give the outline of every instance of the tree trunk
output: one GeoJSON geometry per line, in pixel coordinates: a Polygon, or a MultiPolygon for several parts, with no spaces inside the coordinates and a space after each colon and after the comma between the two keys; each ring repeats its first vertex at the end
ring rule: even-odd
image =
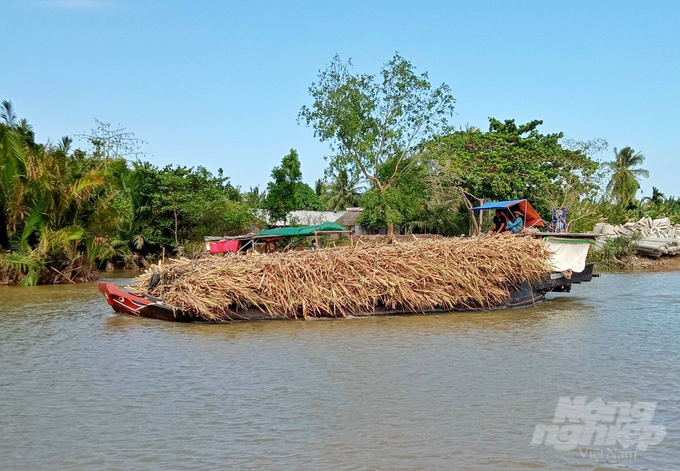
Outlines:
{"type": "Polygon", "coordinates": [[[177,207],[173,208],[174,212],[174,233],[175,237],[176,249],[179,247],[178,236],[178,212],[177,207]]]}
{"type": "Polygon", "coordinates": [[[4,206],[0,206],[0,249],[10,249],[9,242],[9,238],[7,226],[6,214],[4,206]]]}
{"type": "Polygon", "coordinates": [[[472,210],[473,206],[467,197],[464,190],[460,187],[458,187],[459,192],[462,198],[464,203],[468,210],[470,214],[469,215],[471,224],[470,231],[469,235],[479,235],[481,232],[481,228],[479,223],[473,211],[472,210]]]}
{"type": "Polygon", "coordinates": [[[394,232],[394,224],[392,223],[388,223],[387,226],[387,235],[388,241],[389,243],[393,243],[397,240],[396,239],[394,232]]]}

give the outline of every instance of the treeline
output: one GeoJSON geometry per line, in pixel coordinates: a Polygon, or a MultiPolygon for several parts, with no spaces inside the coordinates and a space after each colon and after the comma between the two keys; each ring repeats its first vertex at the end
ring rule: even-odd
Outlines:
{"type": "Polygon", "coordinates": [[[615,159],[604,164],[593,157],[607,149],[607,142],[599,138],[585,142],[566,140],[561,133],[541,134],[539,120],[520,125],[511,120],[490,119],[487,132],[477,128],[454,129],[447,124],[455,103],[447,85],[432,87],[426,74],[415,74],[415,67],[397,54],[375,75],[357,74],[337,57],[309,88],[313,103],[300,109],[300,122],[313,128],[316,137],[329,144],[333,152],[324,178],[317,180],[313,188],[303,182],[298,153],[292,149],[273,170],[267,188],[240,189],[219,169],[216,175],[202,167],[167,166],[161,169],[144,160],[143,143],[131,133],[97,121],[94,131],[81,137],[87,148],[73,148],[73,139],[66,137],[57,142],[37,143],[29,121],[18,118],[10,102],[2,102],[0,116],[0,282],[27,285],[94,279],[97,270],[109,266],[142,267],[161,253],[186,255],[202,249],[201,241],[205,235],[236,235],[268,226],[295,209],[338,210],[360,205],[364,210],[359,223],[373,229],[400,227],[402,231],[460,235],[481,229],[469,209],[484,201],[528,198],[543,217],[549,220],[552,208],[567,207],[569,231],[588,231],[603,217],[616,224],[632,217],[667,215],[680,220],[680,203],[656,191],[648,198],[636,199],[640,179],[649,175],[640,167],[645,157],[629,147],[614,151],[615,159]]]}
{"type": "Polygon", "coordinates": [[[220,171],[215,175],[202,167],[190,168],[179,166],[157,167],[139,159],[129,161],[125,155],[136,141],[127,133],[102,124],[88,137],[89,150],[73,149],[71,138],[66,137],[55,143],[36,143],[32,126],[24,119],[18,121],[10,102],[4,101],[0,126],[0,275],[0,281],[27,285],[94,279],[97,269],[112,264],[134,268],[148,264],[147,260],[166,250],[171,254],[179,252],[191,241],[200,241],[205,234],[241,233],[259,222],[248,195],[241,194],[220,171]]]}

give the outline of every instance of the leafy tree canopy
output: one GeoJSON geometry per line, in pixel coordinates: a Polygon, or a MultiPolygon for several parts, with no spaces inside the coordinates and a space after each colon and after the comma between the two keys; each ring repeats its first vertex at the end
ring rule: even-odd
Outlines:
{"type": "Polygon", "coordinates": [[[310,186],[302,182],[302,173],[298,154],[295,149],[291,149],[289,154],[283,157],[281,164],[272,170],[272,178],[267,187],[267,195],[264,201],[264,208],[268,211],[271,221],[283,220],[290,211],[301,209],[316,210],[323,210],[323,205],[318,195],[310,186]]]}
{"type": "MultiPolygon", "coordinates": [[[[395,182],[386,191],[382,192],[374,186],[368,190],[362,195],[361,204],[364,210],[358,222],[363,225],[375,229],[379,229],[386,226],[389,222],[405,226],[409,229],[420,228],[424,225],[426,197],[429,192],[425,177],[427,170],[423,165],[408,162],[407,171],[401,172],[395,182]]],[[[393,161],[388,161],[381,169],[380,173],[389,174],[393,172],[391,165],[395,165],[393,161]]]]}
{"type": "Polygon", "coordinates": [[[308,88],[314,103],[310,106],[303,106],[298,119],[314,129],[314,135],[324,142],[328,142],[334,155],[330,157],[331,168],[345,169],[351,174],[361,174],[381,195],[380,202],[389,235],[393,235],[394,212],[391,208],[392,200],[385,194],[397,181],[402,172],[406,172],[420,146],[449,130],[447,118],[453,114],[455,101],[447,84],[433,88],[426,73],[418,75],[411,63],[397,53],[382,68],[378,75],[357,74],[352,71],[351,61],[344,63],[337,54],[326,69],[319,72],[318,80],[308,88]],[[384,172],[388,161],[390,172],[384,172]]]}
{"type": "Polygon", "coordinates": [[[607,144],[603,141],[594,141],[580,148],[571,149],[561,146],[562,133],[542,134],[537,130],[542,121],[536,120],[518,126],[514,120],[500,121],[491,117],[488,133],[474,129],[458,131],[431,142],[422,156],[435,167],[435,171],[447,173],[460,188],[477,198],[489,200],[506,200],[528,198],[542,214],[547,213],[568,190],[581,195],[586,195],[597,190],[599,181],[595,178],[600,165],[585,152],[583,148],[598,148],[607,144]]]}

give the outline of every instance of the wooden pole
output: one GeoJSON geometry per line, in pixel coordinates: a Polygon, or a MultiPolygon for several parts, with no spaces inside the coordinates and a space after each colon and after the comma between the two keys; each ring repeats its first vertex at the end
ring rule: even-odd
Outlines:
{"type": "MultiPolygon", "coordinates": [[[[479,236],[481,233],[483,221],[483,215],[484,211],[480,209],[479,214],[479,223],[477,229],[477,235],[479,236]]],[[[480,206],[484,204],[484,199],[478,199],[480,206]]]]}

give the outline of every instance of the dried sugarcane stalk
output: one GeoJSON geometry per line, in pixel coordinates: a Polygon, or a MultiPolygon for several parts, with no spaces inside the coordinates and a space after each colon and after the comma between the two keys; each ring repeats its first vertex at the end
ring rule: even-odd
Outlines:
{"type": "MultiPolygon", "coordinates": [[[[159,271],[161,280],[151,294],[162,297],[167,304],[207,320],[230,320],[238,318],[238,309],[257,308],[268,313],[293,319],[323,317],[340,317],[373,311],[378,306],[420,312],[434,308],[453,309],[469,308],[482,309],[503,302],[513,287],[517,287],[524,281],[534,281],[549,270],[549,254],[541,240],[507,234],[493,237],[422,239],[402,243],[331,248],[314,251],[303,251],[267,254],[251,253],[246,255],[238,254],[194,260],[173,260],[154,270],[159,271]]],[[[140,288],[146,286],[153,272],[149,270],[138,279],[140,288]]]]}

